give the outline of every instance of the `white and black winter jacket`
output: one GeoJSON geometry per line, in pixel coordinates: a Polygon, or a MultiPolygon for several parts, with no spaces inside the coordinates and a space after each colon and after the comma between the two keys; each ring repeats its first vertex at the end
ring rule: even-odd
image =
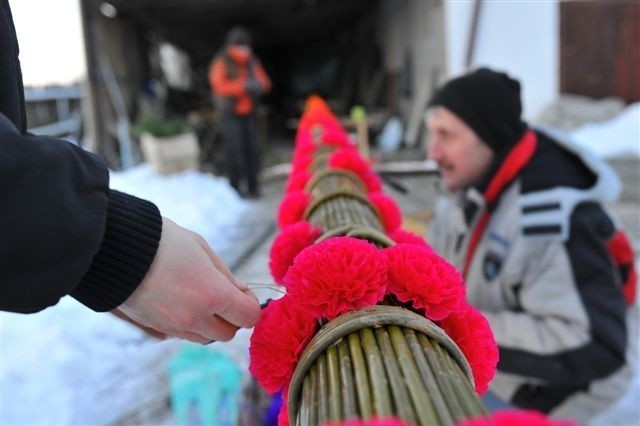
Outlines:
{"type": "MultiPolygon", "coordinates": [[[[626,308],[621,289],[621,278],[605,243],[616,231],[615,221],[602,205],[616,199],[621,189],[619,179],[607,164],[548,130],[535,130],[537,145],[533,154],[515,176],[503,185],[497,198],[488,204],[483,196],[484,188],[469,188],[464,194],[449,194],[438,199],[433,221],[429,225],[428,240],[438,252],[462,271],[469,256],[465,279],[469,302],[481,310],[490,322],[500,351],[498,373],[489,390],[517,406],[584,421],[619,397],[626,389],[631,373],[625,357],[627,346],[626,308]],[[468,253],[470,239],[484,214],[489,218],[472,254],[468,253]]],[[[492,169],[494,177],[504,164],[504,159],[492,169]]]]}

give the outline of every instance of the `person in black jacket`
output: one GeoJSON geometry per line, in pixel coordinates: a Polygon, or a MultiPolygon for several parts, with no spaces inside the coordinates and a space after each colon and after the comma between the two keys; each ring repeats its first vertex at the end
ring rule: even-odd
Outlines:
{"type": "Polygon", "coordinates": [[[27,134],[23,87],[18,55],[18,45],[8,0],[0,0],[0,228],[0,310],[22,313],[33,313],[54,305],[65,295],[70,295],[94,311],[111,312],[156,335],[174,336],[197,342],[232,339],[238,327],[253,327],[260,314],[259,302],[247,287],[236,279],[201,237],[162,217],[155,204],[109,188],[109,173],[102,159],[63,140],[27,134]]]}

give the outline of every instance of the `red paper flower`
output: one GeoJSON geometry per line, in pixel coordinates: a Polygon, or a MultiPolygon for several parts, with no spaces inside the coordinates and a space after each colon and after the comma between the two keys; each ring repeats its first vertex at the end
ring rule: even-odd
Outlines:
{"type": "Polygon", "coordinates": [[[298,130],[306,130],[310,129],[315,125],[321,125],[325,127],[342,128],[339,122],[335,116],[330,110],[322,108],[316,108],[305,113],[301,118],[298,126],[298,130]]]}
{"type": "Polygon", "coordinates": [[[324,129],[321,139],[323,144],[342,148],[346,148],[353,147],[353,144],[350,140],[347,133],[341,129],[328,127],[324,129]]]}
{"type": "Polygon", "coordinates": [[[312,155],[316,147],[310,146],[295,151],[293,155],[292,162],[292,174],[303,171],[307,171],[311,165],[313,161],[312,155]]]}
{"type": "Polygon", "coordinates": [[[295,257],[304,249],[311,245],[318,237],[321,233],[320,229],[313,227],[308,221],[301,221],[284,228],[274,241],[270,250],[270,257],[269,265],[272,276],[277,283],[281,283],[288,269],[293,263],[295,257]]]}
{"type": "Polygon", "coordinates": [[[371,192],[368,196],[370,201],[376,206],[380,213],[384,228],[387,233],[395,231],[401,226],[402,220],[402,214],[396,202],[389,196],[381,192],[371,192]]]}
{"type": "Polygon", "coordinates": [[[311,200],[311,196],[305,192],[299,191],[293,191],[285,195],[279,207],[278,214],[278,224],[281,229],[298,221],[302,220],[303,215],[311,200]]]}
{"type": "Polygon", "coordinates": [[[343,169],[351,171],[360,177],[367,188],[369,192],[381,191],[382,187],[380,179],[373,171],[369,163],[353,148],[341,149],[331,154],[328,161],[329,168],[337,169],[343,169]]]}
{"type": "Polygon", "coordinates": [[[430,248],[425,239],[414,233],[400,229],[396,229],[395,231],[388,233],[388,236],[394,241],[399,244],[402,243],[411,244],[415,244],[430,248]]]}
{"type": "Polygon", "coordinates": [[[569,420],[556,420],[548,418],[544,414],[531,410],[499,410],[486,417],[479,417],[463,420],[457,423],[457,426],[577,426],[577,423],[569,420]]]}
{"type": "Polygon", "coordinates": [[[315,145],[314,144],[311,135],[311,131],[309,130],[298,130],[295,140],[295,149],[297,150],[306,147],[315,145]]]}
{"type": "Polygon", "coordinates": [[[311,177],[311,174],[303,170],[299,170],[301,171],[292,172],[286,185],[284,192],[287,193],[294,191],[302,191],[305,187],[311,177]]]}
{"type": "Polygon", "coordinates": [[[249,350],[250,358],[249,370],[263,388],[272,395],[284,386],[288,386],[301,353],[315,332],[317,323],[316,319],[300,308],[289,296],[285,295],[281,298],[270,302],[264,309],[251,337],[249,350]]]}
{"type": "Polygon", "coordinates": [[[288,405],[286,399],[283,398],[281,409],[278,416],[278,426],[290,426],[288,415],[288,405]]]}
{"type": "Polygon", "coordinates": [[[415,309],[424,309],[426,317],[432,320],[439,320],[458,310],[464,302],[465,290],[461,276],[454,267],[436,254],[433,250],[428,247],[412,244],[398,244],[384,250],[389,260],[387,293],[395,295],[400,302],[411,302],[415,309]]]}
{"type": "Polygon", "coordinates": [[[440,322],[441,328],[452,338],[462,351],[471,367],[474,379],[476,392],[480,395],[484,394],[488,388],[489,383],[495,375],[499,355],[497,346],[489,324],[485,317],[471,305],[465,303],[459,311],[452,314],[440,322]]]}
{"type": "Polygon", "coordinates": [[[399,418],[392,417],[390,418],[372,418],[367,420],[359,419],[346,420],[333,422],[325,422],[320,426],[412,426],[412,424],[399,418]]]}
{"type": "Polygon", "coordinates": [[[298,254],[283,280],[289,293],[298,304],[313,315],[331,320],[342,313],[376,304],[383,299],[386,288],[386,276],[387,268],[385,256],[374,245],[363,240],[347,237],[335,237],[309,247],[298,254]]]}

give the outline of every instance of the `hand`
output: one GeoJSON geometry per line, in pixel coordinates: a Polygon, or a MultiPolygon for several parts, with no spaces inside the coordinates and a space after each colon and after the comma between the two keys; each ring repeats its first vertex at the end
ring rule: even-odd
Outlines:
{"type": "Polygon", "coordinates": [[[259,96],[263,93],[263,89],[261,83],[257,80],[254,78],[249,78],[245,83],[245,90],[250,96],[255,97],[259,96]]]}
{"type": "Polygon", "coordinates": [[[174,336],[201,343],[205,343],[214,340],[231,340],[239,327],[252,327],[258,320],[260,313],[260,307],[257,299],[246,285],[239,282],[211,249],[202,237],[177,225],[169,219],[163,218],[162,237],[154,260],[147,274],[137,289],[117,310],[116,315],[123,317],[146,331],[153,330],[160,335],[174,336]]]}

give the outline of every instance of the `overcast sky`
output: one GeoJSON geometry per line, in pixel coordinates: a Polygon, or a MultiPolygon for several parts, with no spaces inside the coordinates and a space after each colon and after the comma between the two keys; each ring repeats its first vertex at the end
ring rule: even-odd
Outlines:
{"type": "Polygon", "coordinates": [[[25,86],[40,86],[54,84],[68,84],[79,80],[85,73],[82,33],[79,11],[79,0],[9,0],[15,23],[20,49],[20,58],[25,86]]]}

